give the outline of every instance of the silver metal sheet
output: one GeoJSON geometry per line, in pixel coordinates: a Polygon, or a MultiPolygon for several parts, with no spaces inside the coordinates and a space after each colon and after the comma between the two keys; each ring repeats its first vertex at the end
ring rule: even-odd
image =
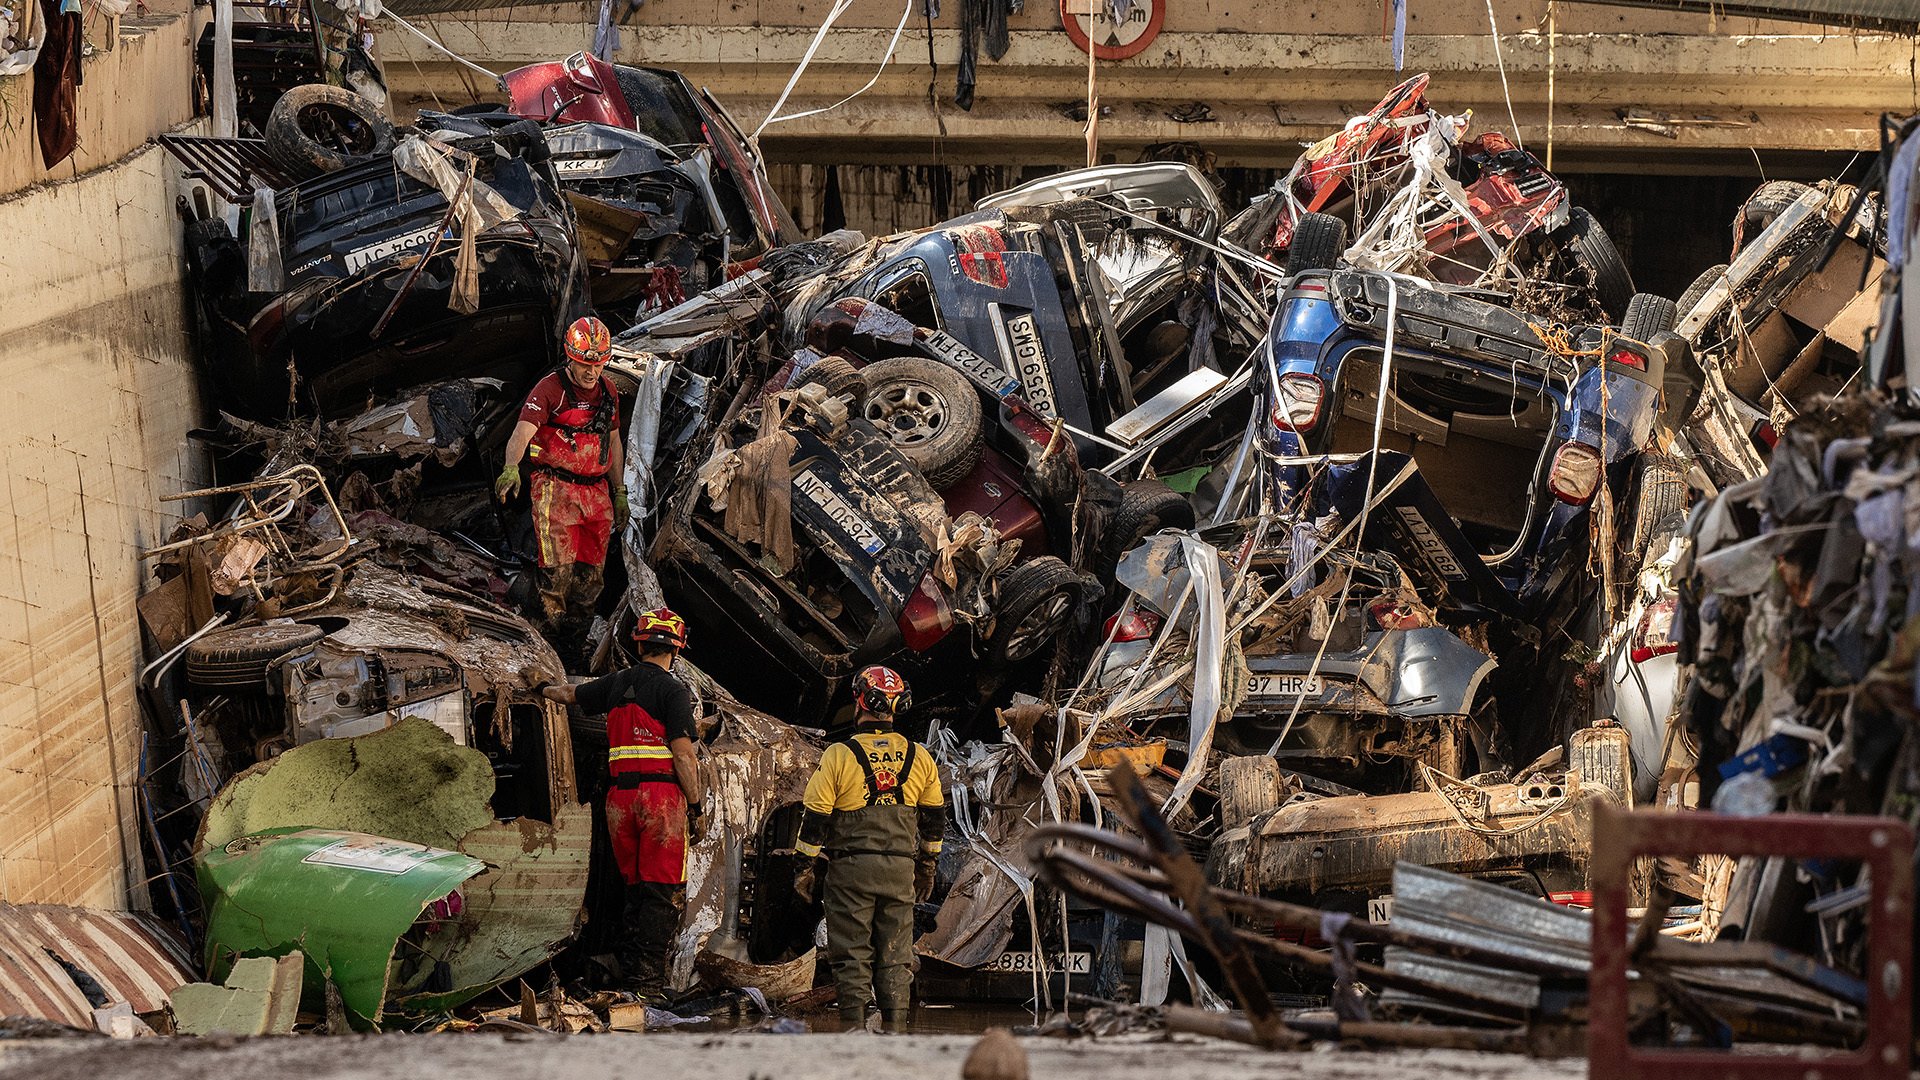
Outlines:
{"type": "Polygon", "coordinates": [[[112,1000],[128,1002],[136,1014],[164,1009],[171,991],[195,978],[196,967],[185,946],[158,920],[147,914],[51,905],[0,905],[0,1016],[31,1016],[92,1030],[92,1007],[61,961],[93,977],[112,1000]]]}
{"type": "Polygon", "coordinates": [[[1149,437],[1158,429],[1174,421],[1228,382],[1227,376],[1210,368],[1202,367],[1190,373],[1123,416],[1108,427],[1106,434],[1112,439],[1130,448],[1149,437]]]}
{"type": "Polygon", "coordinates": [[[1392,926],[1436,941],[1466,944],[1517,958],[1553,964],[1575,974],[1589,969],[1588,944],[1592,930],[1589,913],[1560,906],[1506,888],[1403,862],[1394,866],[1392,926]]]}
{"type": "MultiPolygon", "coordinates": [[[[1385,966],[1389,971],[1527,1009],[1536,1008],[1540,1002],[1540,982],[1537,977],[1520,973],[1491,969],[1464,961],[1430,955],[1391,945],[1384,950],[1385,966]]],[[[1447,1002],[1387,987],[1381,994],[1381,1004],[1407,1004],[1447,1006],[1447,1002]]]]}

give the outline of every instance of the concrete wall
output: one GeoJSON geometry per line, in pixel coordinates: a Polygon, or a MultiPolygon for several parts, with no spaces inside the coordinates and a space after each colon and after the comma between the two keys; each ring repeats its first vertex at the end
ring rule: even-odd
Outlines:
{"type": "Polygon", "coordinates": [[[180,225],[173,209],[173,170],[163,151],[150,147],[105,168],[0,201],[0,386],[0,568],[0,901],[78,904],[115,908],[144,905],[133,787],[142,737],[134,684],[143,659],[135,605],[145,574],[138,555],[169,530],[176,514],[158,497],[203,484],[206,467],[184,434],[201,420],[180,272],[180,225]]]}
{"type": "MultiPolygon", "coordinates": [[[[82,61],[82,82],[76,94],[77,146],[75,153],[49,170],[43,166],[32,117],[32,74],[0,78],[0,197],[37,183],[75,177],[119,160],[155,135],[192,119],[192,64],[189,46],[198,23],[189,12],[189,0],[151,0],[145,14],[111,21],[90,7],[84,25],[85,39],[98,50],[82,61]]],[[[14,270],[12,259],[0,259],[0,268],[14,270]]]]}

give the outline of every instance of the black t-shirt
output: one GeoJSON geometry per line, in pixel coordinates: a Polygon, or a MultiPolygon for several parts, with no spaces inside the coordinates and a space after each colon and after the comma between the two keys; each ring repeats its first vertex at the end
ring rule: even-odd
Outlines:
{"type": "MultiPolygon", "coordinates": [[[[666,743],[670,745],[675,738],[696,739],[690,691],[677,677],[653,664],[644,663],[579,685],[576,690],[576,701],[582,710],[591,714],[612,713],[622,705],[636,705],[662,726],[666,743]]],[[[610,715],[610,735],[613,719],[610,715]]]]}

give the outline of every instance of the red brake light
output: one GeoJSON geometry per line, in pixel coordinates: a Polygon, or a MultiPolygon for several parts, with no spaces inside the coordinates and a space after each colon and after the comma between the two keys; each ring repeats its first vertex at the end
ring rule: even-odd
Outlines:
{"type": "Polygon", "coordinates": [[[954,614],[944,590],[930,571],[922,579],[908,600],[896,622],[905,644],[910,650],[917,652],[925,651],[943,638],[955,625],[954,614]]]}
{"type": "Polygon", "coordinates": [[[1116,643],[1140,640],[1151,638],[1159,624],[1159,618],[1152,613],[1135,610],[1128,613],[1123,621],[1118,614],[1107,619],[1102,633],[1116,643]],[[1120,622],[1116,629],[1116,621],[1120,622]]]}
{"type": "Polygon", "coordinates": [[[1563,502],[1574,505],[1584,505],[1590,501],[1597,489],[1603,465],[1599,452],[1595,448],[1582,443],[1567,442],[1557,451],[1552,463],[1548,480],[1550,491],[1563,502]]]}
{"type": "Polygon", "coordinates": [[[1272,422],[1278,428],[1304,434],[1313,431],[1319,422],[1325,395],[1325,384],[1316,376],[1298,372],[1280,375],[1278,393],[1279,398],[1272,413],[1272,422]]]}
{"type": "Polygon", "coordinates": [[[1678,644],[1671,639],[1672,625],[1677,609],[1677,596],[1668,595],[1649,605],[1632,637],[1630,657],[1634,663],[1642,663],[1655,657],[1677,652],[1678,644]]]}
{"type": "Polygon", "coordinates": [[[1623,348],[1616,348],[1606,357],[1609,362],[1622,365],[1642,371],[1648,370],[1647,358],[1631,350],[1623,348]]]}

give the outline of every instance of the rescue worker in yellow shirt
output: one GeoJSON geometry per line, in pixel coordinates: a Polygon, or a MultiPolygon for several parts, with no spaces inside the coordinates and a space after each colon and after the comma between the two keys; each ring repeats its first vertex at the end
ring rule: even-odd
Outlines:
{"type": "Polygon", "coordinates": [[[926,747],[893,730],[893,718],[910,704],[908,686],[899,674],[884,666],[864,668],[854,677],[855,731],[848,739],[829,745],[806,789],[798,854],[814,860],[796,875],[795,888],[810,903],[823,875],[829,962],[837,985],[840,1018],[851,1025],[864,1023],[868,1004],[877,1003],[888,1026],[903,1024],[910,1006],[914,904],[930,898],[945,825],[945,808],[937,766],[926,747]]]}

